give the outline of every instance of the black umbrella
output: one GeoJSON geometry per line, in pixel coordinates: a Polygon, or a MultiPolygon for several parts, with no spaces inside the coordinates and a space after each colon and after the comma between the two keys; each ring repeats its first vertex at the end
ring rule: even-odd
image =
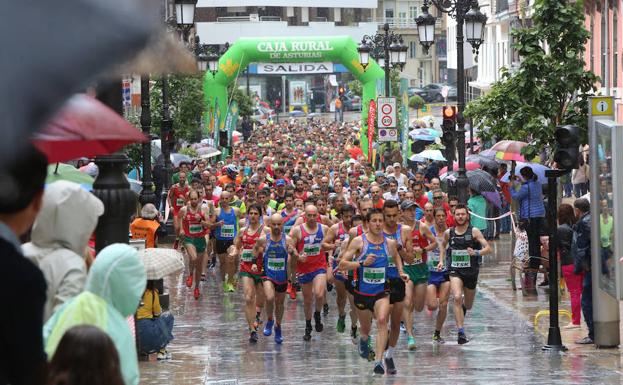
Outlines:
{"type": "Polygon", "coordinates": [[[3,58],[0,62],[0,111],[3,139],[0,143],[0,163],[10,160],[36,129],[60,107],[70,95],[83,90],[105,71],[130,59],[147,41],[157,28],[159,7],[149,7],[143,2],[132,0],[64,0],[60,3],[46,0],[4,1],[3,8],[4,21],[0,24],[0,32],[3,58]]]}
{"type": "Polygon", "coordinates": [[[473,170],[471,171],[467,171],[466,175],[469,181],[469,185],[470,189],[477,191],[478,193],[487,192],[492,192],[496,191],[496,186],[497,184],[495,180],[490,174],[485,171],[481,170],[473,170]]]}
{"type": "Polygon", "coordinates": [[[498,170],[499,166],[499,164],[496,160],[478,154],[474,154],[466,157],[466,162],[471,162],[478,163],[482,168],[486,168],[492,170],[498,170]]]}

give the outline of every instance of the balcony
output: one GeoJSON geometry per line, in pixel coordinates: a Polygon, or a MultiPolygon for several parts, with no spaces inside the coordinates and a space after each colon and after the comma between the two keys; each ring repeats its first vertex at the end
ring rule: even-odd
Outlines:
{"type": "MultiPolygon", "coordinates": [[[[388,22],[390,29],[417,29],[417,25],[414,19],[406,18],[385,18],[376,21],[379,28],[383,28],[384,24],[388,22]]],[[[435,23],[436,28],[441,28],[442,20],[441,18],[436,18],[436,25],[435,23]]],[[[368,21],[372,21],[371,19],[368,21]]]]}

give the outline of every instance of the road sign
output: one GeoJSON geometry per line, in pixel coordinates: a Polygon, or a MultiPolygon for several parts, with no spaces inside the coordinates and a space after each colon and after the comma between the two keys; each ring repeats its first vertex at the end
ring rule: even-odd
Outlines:
{"type": "Polygon", "coordinates": [[[379,129],[384,128],[396,128],[396,97],[379,97],[377,102],[378,106],[378,125],[379,129]]]}
{"type": "Polygon", "coordinates": [[[387,142],[398,141],[398,130],[394,128],[391,129],[379,128],[378,141],[381,142],[387,142]]]}
{"type": "Polygon", "coordinates": [[[449,91],[449,87],[447,86],[442,86],[441,91],[442,92],[440,92],[444,99],[447,99],[449,91]]]}
{"type": "Polygon", "coordinates": [[[613,104],[613,97],[591,97],[591,114],[594,116],[609,116],[614,115],[613,104]]]}

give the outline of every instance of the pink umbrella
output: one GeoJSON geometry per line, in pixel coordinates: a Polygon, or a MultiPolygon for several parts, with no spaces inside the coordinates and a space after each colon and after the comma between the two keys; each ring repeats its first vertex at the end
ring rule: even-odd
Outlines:
{"type": "MultiPolygon", "coordinates": [[[[481,165],[477,163],[473,162],[466,162],[466,170],[469,171],[482,168],[481,167],[481,165]]],[[[440,175],[448,173],[447,172],[448,167],[445,167],[440,170],[440,175]]],[[[453,169],[454,171],[458,170],[458,162],[454,162],[453,165],[453,169]]]]}
{"type": "Polygon", "coordinates": [[[481,155],[490,157],[494,157],[498,159],[515,161],[526,162],[525,158],[521,154],[521,149],[529,144],[525,142],[509,140],[503,140],[498,142],[489,149],[482,152],[481,151],[481,155]]]}
{"type": "Polygon", "coordinates": [[[35,146],[47,155],[49,163],[61,162],[82,157],[91,157],[112,153],[131,143],[144,142],[148,139],[142,132],[110,108],[94,98],[84,94],[79,94],[72,97],[58,113],[44,126],[42,130],[34,134],[31,139],[35,146]]]}

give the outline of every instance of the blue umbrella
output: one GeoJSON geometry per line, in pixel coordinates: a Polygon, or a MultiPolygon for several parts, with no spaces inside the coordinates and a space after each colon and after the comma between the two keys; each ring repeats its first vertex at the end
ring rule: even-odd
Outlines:
{"type": "MultiPolygon", "coordinates": [[[[547,184],[547,178],[545,175],[545,171],[551,169],[544,165],[537,163],[532,163],[518,162],[517,161],[515,171],[521,179],[521,175],[519,175],[519,171],[523,168],[527,166],[531,167],[533,171],[538,177],[538,181],[542,184],[547,184]]],[[[501,181],[504,182],[509,183],[510,171],[501,178],[501,181]]]]}

